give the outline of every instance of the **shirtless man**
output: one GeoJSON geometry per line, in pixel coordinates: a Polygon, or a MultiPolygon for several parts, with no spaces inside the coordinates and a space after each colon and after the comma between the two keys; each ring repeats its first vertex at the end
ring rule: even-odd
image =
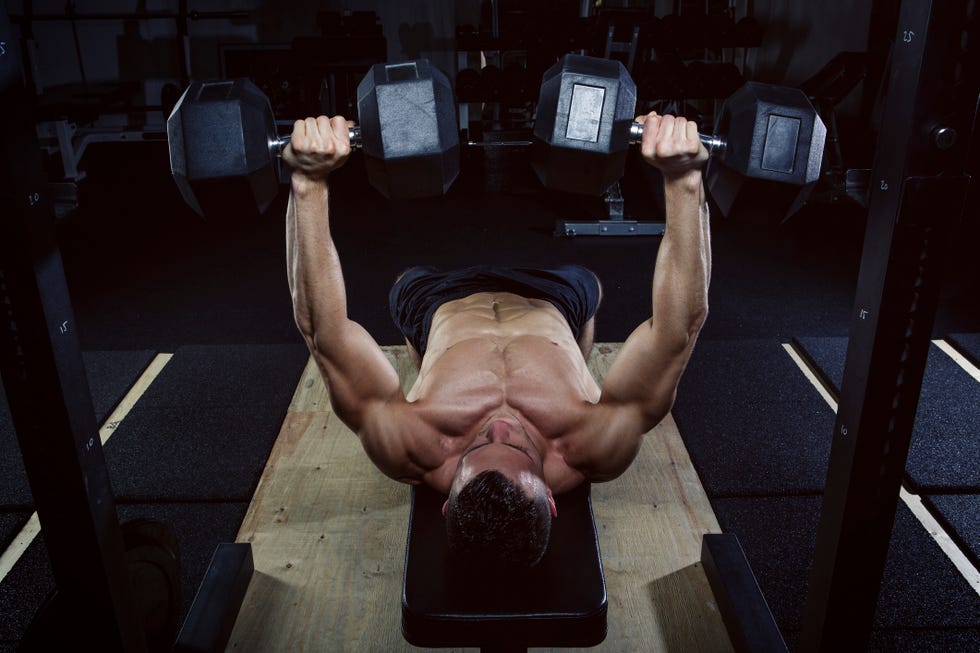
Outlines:
{"type": "MultiPolygon", "coordinates": [[[[283,158],[292,170],[286,234],[289,281],[296,321],[328,385],[334,412],[358,435],[369,458],[386,476],[410,484],[426,484],[449,497],[443,507],[451,548],[461,555],[526,567],[538,562],[547,548],[551,519],[557,515],[553,496],[585,482],[610,481],[624,472],[636,456],[643,438],[671,409],[678,383],[707,313],[710,255],[707,212],[700,170],[708,156],[691,121],[653,113],[636,119],[645,123],[641,149],[644,159],[663,172],[667,226],[656,257],[652,291],[652,317],[634,329],[607,373],[601,390],[590,374],[585,359],[592,345],[595,299],[576,325],[563,306],[536,293],[511,293],[494,284],[429,308],[428,330],[407,341],[420,367],[418,379],[406,397],[396,373],[368,331],[349,319],[341,264],[331,236],[328,212],[328,178],[349,156],[348,125],[342,117],[297,120],[283,158]]],[[[598,290],[598,280],[582,268],[570,266],[548,276],[579,288],[571,295],[585,301],[598,290]]],[[[400,288],[432,271],[413,267],[392,291],[393,303],[400,288]]]]}

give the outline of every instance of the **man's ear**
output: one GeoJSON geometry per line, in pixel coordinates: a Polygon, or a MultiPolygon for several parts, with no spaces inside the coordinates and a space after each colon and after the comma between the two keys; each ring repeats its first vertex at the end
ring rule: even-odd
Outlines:
{"type": "Polygon", "coordinates": [[[449,500],[448,502],[448,498],[444,503],[441,510],[443,518],[444,517],[445,517],[447,511],[449,500]]]}

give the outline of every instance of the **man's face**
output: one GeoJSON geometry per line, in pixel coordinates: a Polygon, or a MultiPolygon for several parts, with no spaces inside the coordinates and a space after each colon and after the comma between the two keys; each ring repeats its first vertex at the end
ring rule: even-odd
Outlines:
{"type": "MultiPolygon", "coordinates": [[[[552,515],[556,516],[554,500],[543,479],[543,464],[541,455],[518,419],[511,415],[493,416],[482,428],[474,441],[462,454],[453,482],[452,491],[459,492],[473,478],[486,470],[496,470],[515,482],[528,496],[533,497],[543,492],[547,495],[551,508],[552,515]]],[[[447,510],[444,504],[443,513],[447,510]]]]}

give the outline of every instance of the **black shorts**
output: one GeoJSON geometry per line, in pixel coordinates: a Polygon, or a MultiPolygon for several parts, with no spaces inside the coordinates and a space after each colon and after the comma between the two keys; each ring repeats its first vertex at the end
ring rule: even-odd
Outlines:
{"type": "Polygon", "coordinates": [[[564,316],[576,341],[584,324],[596,314],[600,297],[600,288],[596,275],[583,266],[568,265],[549,270],[479,266],[444,272],[432,267],[414,267],[407,270],[391,289],[389,296],[389,308],[393,320],[400,331],[420,355],[424,355],[433,315],[441,304],[481,292],[506,292],[532,299],[544,299],[553,304],[564,316]]]}

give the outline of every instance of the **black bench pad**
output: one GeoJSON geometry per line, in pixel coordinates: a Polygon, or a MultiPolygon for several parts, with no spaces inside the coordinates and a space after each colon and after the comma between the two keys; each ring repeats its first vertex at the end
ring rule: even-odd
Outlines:
{"type": "Polygon", "coordinates": [[[475,576],[450,557],[441,508],[446,497],[426,487],[413,487],[402,597],[402,633],[410,644],[429,647],[517,645],[530,646],[591,646],[601,643],[606,635],[607,596],[588,485],[584,484],[570,492],[556,497],[558,517],[553,520],[549,549],[540,563],[521,578],[492,579],[473,582],[475,576]]]}

